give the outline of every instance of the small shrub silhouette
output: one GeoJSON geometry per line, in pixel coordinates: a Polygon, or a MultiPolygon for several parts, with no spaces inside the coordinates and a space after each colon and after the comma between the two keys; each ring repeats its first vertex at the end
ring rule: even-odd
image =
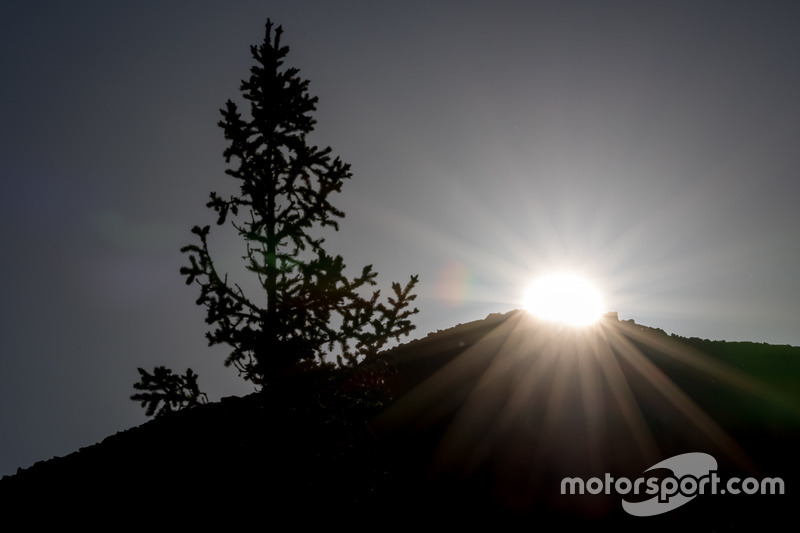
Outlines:
{"type": "Polygon", "coordinates": [[[207,397],[205,393],[200,392],[197,382],[197,375],[191,369],[187,369],[186,374],[182,375],[173,374],[171,370],[163,366],[159,366],[154,369],[153,375],[141,368],[137,368],[142,381],[134,384],[134,388],[143,392],[133,394],[130,399],[140,402],[148,417],[154,415],[158,417],[185,408],[207,403],[207,397]]]}

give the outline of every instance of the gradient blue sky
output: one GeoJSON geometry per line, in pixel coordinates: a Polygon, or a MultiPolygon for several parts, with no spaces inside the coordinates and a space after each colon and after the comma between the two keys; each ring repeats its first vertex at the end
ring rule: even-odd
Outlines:
{"type": "MultiPolygon", "coordinates": [[[[582,272],[605,292],[608,308],[638,322],[686,336],[800,345],[800,215],[798,211],[800,152],[800,7],[791,2],[79,2],[31,1],[5,6],[0,21],[0,173],[4,190],[0,200],[0,475],[85,446],[146,420],[142,409],[129,399],[139,366],[193,367],[212,400],[254,390],[222,364],[226,350],[206,347],[204,310],[194,305],[198,289],[185,286],[178,272],[193,224],[213,224],[213,214],[204,207],[210,190],[228,191],[218,111],[250,71],[249,45],[261,42],[267,17],[284,26],[289,65],[299,67],[319,101],[314,143],[328,145],[353,167],[354,176],[334,203],[347,214],[339,233],[329,236],[328,251],[342,254],[354,273],[373,263],[382,286],[420,274],[416,336],[518,307],[525,286],[536,276],[559,268],[582,272]]],[[[243,249],[235,236],[216,230],[213,250],[235,275],[243,249]]]]}

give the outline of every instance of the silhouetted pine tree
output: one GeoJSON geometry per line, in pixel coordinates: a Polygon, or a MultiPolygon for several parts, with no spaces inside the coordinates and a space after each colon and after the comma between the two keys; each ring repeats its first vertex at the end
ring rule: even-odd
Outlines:
{"type": "Polygon", "coordinates": [[[392,283],[393,296],[381,302],[380,291],[364,291],[377,282],[371,265],[363,268],[358,276],[347,277],[343,257],[329,255],[323,247],[323,239],[312,235],[313,228],[337,227],[344,214],[330,203],[330,194],[340,192],[344,181],[351,177],[350,166],[331,156],[331,149],[308,145],[307,136],[313,129],[317,98],[308,95],[308,81],[300,78],[296,69],[283,66],[289,48],[281,45],[282,27],[274,31],[268,20],[263,44],[251,47],[254,62],[249,79],[242,82],[240,89],[249,106],[249,117],[243,117],[234,101],[228,100],[219,123],[229,144],[223,154],[230,167],[225,172],[239,183],[239,194],[226,199],[212,191],[208,206],[216,212],[218,226],[229,220],[246,243],[246,268],[256,276],[264,292],[255,299],[247,296],[239,285],[229,282],[226,274],[219,272],[208,248],[209,226],[192,228],[200,243],[183,247],[190,264],[180,269],[188,284],[197,283],[201,289],[197,303],[207,308],[206,322],[213,327],[207,334],[210,345],[227,344],[232,349],[224,364],[234,366],[247,379],[261,386],[290,369],[323,363],[327,355],[333,355],[340,365],[351,365],[378,352],[392,338],[398,339],[414,329],[409,317],[419,311],[410,307],[418,277],[413,275],[405,286],[392,283]]]}

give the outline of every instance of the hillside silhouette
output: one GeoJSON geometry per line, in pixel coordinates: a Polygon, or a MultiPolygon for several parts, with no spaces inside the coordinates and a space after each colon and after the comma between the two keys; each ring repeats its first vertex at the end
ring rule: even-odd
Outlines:
{"type": "Polygon", "coordinates": [[[790,517],[800,488],[800,470],[795,457],[800,439],[800,347],[683,338],[611,316],[592,328],[576,329],[538,321],[517,310],[443,330],[384,352],[353,372],[318,371],[296,374],[271,390],[201,405],[149,421],[64,457],[40,462],[0,481],[0,496],[7,518],[18,513],[31,523],[79,517],[125,516],[186,525],[224,518],[226,524],[294,526],[345,523],[357,530],[425,521],[450,525],[484,519],[499,523],[542,527],[599,523],[625,529],[673,529],[688,524],[707,529],[726,529],[790,517]],[[705,452],[717,458],[720,477],[781,477],[785,483],[785,495],[704,495],[664,515],[642,518],[623,513],[619,495],[563,495],[558,492],[562,477],[626,476],[632,479],[659,461],[686,452],[705,452]]]}

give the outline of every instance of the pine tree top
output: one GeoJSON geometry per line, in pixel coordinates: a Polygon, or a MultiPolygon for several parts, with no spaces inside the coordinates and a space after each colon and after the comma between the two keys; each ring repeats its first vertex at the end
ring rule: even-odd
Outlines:
{"type": "Polygon", "coordinates": [[[356,276],[348,276],[343,257],[328,254],[315,230],[327,227],[339,230],[338,221],[345,214],[331,203],[331,195],[341,192],[344,181],[352,177],[350,166],[331,154],[333,150],[308,144],[307,135],[314,129],[317,98],[308,94],[308,80],[301,79],[298,69],[283,65],[290,48],[281,44],[282,28],[274,29],[268,20],[263,43],[250,49],[255,63],[239,88],[250,109],[246,116],[231,99],[222,110],[219,124],[228,143],[222,155],[229,166],[225,173],[239,182],[239,193],[226,198],[212,191],[208,205],[216,213],[218,226],[229,220],[245,243],[245,268],[256,276],[265,294],[252,299],[238,285],[229,283],[227,275],[217,271],[208,246],[209,225],[192,229],[201,242],[183,247],[191,264],[180,269],[188,284],[197,283],[201,289],[197,303],[207,308],[206,322],[212,327],[207,336],[210,344],[228,344],[232,350],[225,363],[234,366],[248,379],[263,385],[272,377],[308,365],[328,364],[335,359],[339,365],[352,365],[378,352],[390,339],[397,339],[415,329],[409,318],[419,310],[410,308],[417,277],[413,275],[405,286],[392,283],[393,296],[382,302],[379,290],[370,291],[378,277],[369,264],[356,276]]]}

